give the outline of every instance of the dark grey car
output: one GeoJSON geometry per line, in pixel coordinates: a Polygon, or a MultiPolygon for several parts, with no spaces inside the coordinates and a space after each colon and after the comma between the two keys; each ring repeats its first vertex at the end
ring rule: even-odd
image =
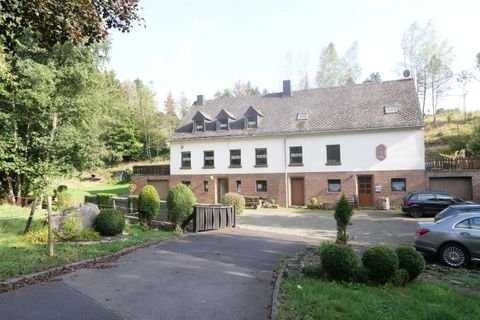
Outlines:
{"type": "Polygon", "coordinates": [[[418,226],[414,244],[417,250],[425,253],[434,254],[444,263],[451,267],[458,267],[469,264],[472,261],[480,261],[480,211],[470,213],[464,213],[447,217],[432,223],[418,223],[418,226]]]}

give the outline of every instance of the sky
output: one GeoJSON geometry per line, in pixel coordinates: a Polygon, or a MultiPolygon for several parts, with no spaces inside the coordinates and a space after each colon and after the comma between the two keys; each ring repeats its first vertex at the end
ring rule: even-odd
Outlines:
{"type": "MultiPolygon", "coordinates": [[[[172,1],[140,0],[140,15],[145,19],[144,26],[137,26],[129,33],[112,32],[109,68],[115,71],[120,80],[140,79],[155,91],[159,108],[163,109],[163,102],[170,91],[176,99],[183,91],[191,103],[201,94],[210,100],[216,91],[232,86],[237,81],[251,81],[252,85],[273,92],[282,91],[282,80],[291,79],[294,90],[297,85],[297,69],[308,70],[309,79],[313,87],[321,49],[333,42],[341,55],[357,40],[359,48],[359,63],[362,69],[362,80],[373,72],[379,72],[384,80],[401,79],[403,57],[400,43],[402,35],[414,21],[424,24],[431,20],[440,38],[448,41],[455,49],[454,72],[475,68],[475,56],[480,50],[480,43],[476,41],[480,27],[480,1],[458,0],[328,0],[255,0],[212,0],[196,1],[178,0],[172,1]]],[[[480,110],[480,82],[474,82],[468,87],[467,110],[480,110]]],[[[452,108],[463,108],[463,100],[458,89],[454,87],[440,103],[439,107],[452,108]]]]}

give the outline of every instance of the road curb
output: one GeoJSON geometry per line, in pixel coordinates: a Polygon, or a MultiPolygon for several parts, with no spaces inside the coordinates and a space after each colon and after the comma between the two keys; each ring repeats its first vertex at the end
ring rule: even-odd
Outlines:
{"type": "Polygon", "coordinates": [[[179,235],[175,235],[160,239],[147,242],[139,245],[126,248],[109,255],[90,259],[83,260],[61,266],[48,269],[35,273],[30,274],[0,282],[0,294],[11,291],[34,284],[43,282],[47,282],[61,275],[70,273],[83,268],[113,261],[121,257],[134,251],[155,245],[175,240],[181,237],[186,237],[190,234],[183,234],[179,235]]]}
{"type": "Polygon", "coordinates": [[[279,300],[278,302],[280,288],[287,262],[286,261],[282,261],[281,263],[282,265],[278,274],[276,278],[272,295],[271,313],[270,318],[272,320],[277,320],[278,316],[278,308],[279,300]]]}

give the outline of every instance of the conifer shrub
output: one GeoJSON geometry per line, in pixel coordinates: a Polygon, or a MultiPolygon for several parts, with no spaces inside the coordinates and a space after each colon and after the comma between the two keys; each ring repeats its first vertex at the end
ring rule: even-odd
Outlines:
{"type": "Polygon", "coordinates": [[[348,236],[347,231],[347,227],[353,214],[353,210],[350,204],[343,193],[341,197],[335,208],[334,215],[337,225],[337,243],[346,244],[348,236]]]}
{"type": "Polygon", "coordinates": [[[159,214],[160,208],[160,197],[156,189],[151,185],[146,185],[141,191],[138,197],[138,212],[139,220],[143,223],[150,225],[153,218],[154,218],[159,214]]]}
{"type": "Polygon", "coordinates": [[[333,243],[329,244],[323,245],[320,253],[321,265],[326,279],[340,281],[349,281],[353,279],[354,271],[357,268],[359,263],[357,255],[351,247],[343,244],[333,243]]]}
{"type": "Polygon", "coordinates": [[[242,214],[245,208],[245,199],[242,194],[234,193],[226,193],[223,198],[222,200],[222,204],[226,206],[231,206],[235,207],[235,213],[239,215],[242,214]]]}
{"type": "Polygon", "coordinates": [[[375,284],[384,284],[394,279],[396,273],[399,268],[399,260],[396,253],[387,247],[382,245],[378,246],[372,247],[366,250],[362,257],[362,262],[364,266],[368,271],[368,275],[370,280],[375,284]]]}
{"type": "Polygon", "coordinates": [[[398,257],[399,263],[399,268],[407,271],[409,276],[409,280],[411,281],[418,277],[425,269],[425,262],[424,257],[411,246],[399,246],[395,251],[398,257]]]}
{"type": "Polygon", "coordinates": [[[190,214],[192,214],[196,200],[194,195],[190,188],[183,184],[180,183],[170,189],[168,194],[167,201],[167,207],[168,209],[167,220],[175,224],[177,230],[178,230],[182,222],[186,220],[190,214]]]}
{"type": "Polygon", "coordinates": [[[95,230],[104,236],[114,236],[121,233],[125,226],[125,219],[123,214],[120,210],[114,209],[102,209],[98,215],[95,221],[95,230]]]}

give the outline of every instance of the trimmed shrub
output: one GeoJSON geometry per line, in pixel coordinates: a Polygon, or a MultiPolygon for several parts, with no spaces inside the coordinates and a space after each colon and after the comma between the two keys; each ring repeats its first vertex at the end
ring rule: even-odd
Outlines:
{"type": "Polygon", "coordinates": [[[361,283],[367,283],[369,279],[368,271],[363,265],[359,265],[353,270],[353,274],[352,279],[354,282],[361,283]]]}
{"type": "Polygon", "coordinates": [[[95,230],[102,235],[107,236],[114,236],[122,232],[125,226],[125,219],[123,214],[121,211],[114,209],[102,209],[98,215],[95,221],[95,230]]]}
{"type": "Polygon", "coordinates": [[[398,270],[397,270],[393,279],[393,284],[396,286],[404,287],[409,281],[409,273],[404,269],[400,269],[398,270]]]}
{"type": "Polygon", "coordinates": [[[190,188],[183,184],[180,183],[170,189],[167,199],[167,205],[168,209],[167,220],[175,224],[177,231],[181,223],[193,212],[193,208],[196,202],[195,196],[194,195],[190,188]]]}
{"type": "Polygon", "coordinates": [[[138,197],[138,212],[139,220],[144,223],[146,222],[149,226],[151,224],[151,220],[156,217],[159,213],[160,209],[160,197],[156,189],[151,185],[146,185],[141,191],[138,197]]]}
{"type": "Polygon", "coordinates": [[[395,252],[397,254],[399,262],[399,268],[407,271],[409,276],[409,280],[411,281],[418,277],[425,269],[425,262],[424,257],[411,246],[401,246],[396,249],[395,252]]]}
{"type": "Polygon", "coordinates": [[[368,272],[369,278],[374,284],[384,284],[390,281],[395,277],[396,273],[399,268],[399,261],[396,253],[387,247],[380,245],[382,246],[377,246],[367,249],[362,258],[363,265],[367,268],[368,272]]]}
{"type": "Polygon", "coordinates": [[[331,244],[329,245],[324,245],[321,250],[320,254],[322,269],[326,278],[331,280],[344,281],[350,281],[353,277],[354,271],[358,266],[358,257],[352,248],[343,244],[331,244]]]}
{"type": "Polygon", "coordinates": [[[335,208],[334,217],[337,223],[337,243],[346,244],[348,236],[347,233],[347,226],[352,216],[353,212],[352,208],[350,204],[343,193],[341,197],[335,208]]]}
{"type": "Polygon", "coordinates": [[[318,201],[316,197],[311,197],[308,201],[307,206],[308,208],[313,209],[317,208],[318,204],[318,201]]]}
{"type": "Polygon", "coordinates": [[[130,213],[139,211],[138,210],[139,196],[137,195],[129,195],[128,198],[128,212],[130,213]]]}
{"type": "Polygon", "coordinates": [[[95,195],[85,195],[84,198],[84,202],[87,203],[97,204],[97,196],[95,195]]]}
{"type": "Polygon", "coordinates": [[[70,192],[66,191],[60,191],[62,192],[57,192],[57,210],[62,211],[68,208],[75,207],[76,204],[74,196],[70,192]]]}
{"type": "Polygon", "coordinates": [[[226,206],[231,206],[235,207],[235,213],[239,215],[242,214],[245,208],[245,198],[241,195],[237,193],[226,193],[223,198],[222,200],[222,204],[226,206]]]}
{"type": "Polygon", "coordinates": [[[116,195],[112,193],[98,193],[97,196],[97,205],[98,205],[100,209],[107,208],[112,208],[113,204],[113,200],[112,198],[116,195]]]}

